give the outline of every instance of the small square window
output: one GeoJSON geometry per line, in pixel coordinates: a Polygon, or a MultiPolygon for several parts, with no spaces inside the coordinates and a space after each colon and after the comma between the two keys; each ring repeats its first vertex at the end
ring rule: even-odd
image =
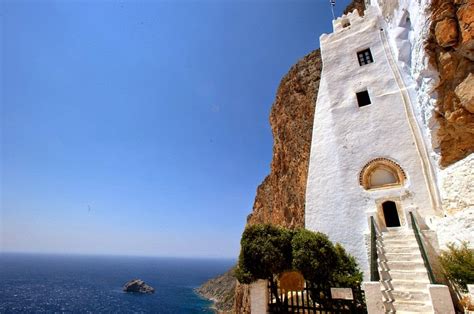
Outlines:
{"type": "Polygon", "coordinates": [[[360,66],[367,65],[365,64],[373,63],[373,58],[370,49],[367,49],[357,52],[357,54],[360,66]]]}
{"type": "Polygon", "coordinates": [[[363,91],[356,93],[358,104],[359,108],[360,107],[366,106],[371,104],[371,102],[368,91],[366,90],[364,91],[363,91]]]}

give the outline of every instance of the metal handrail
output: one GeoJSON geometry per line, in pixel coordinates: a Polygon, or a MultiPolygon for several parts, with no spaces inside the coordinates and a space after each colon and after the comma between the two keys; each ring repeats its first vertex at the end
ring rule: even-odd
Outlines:
{"type": "Polygon", "coordinates": [[[371,221],[371,240],[370,267],[370,280],[373,281],[380,281],[380,275],[379,277],[377,258],[378,260],[378,254],[376,244],[377,237],[376,232],[375,221],[373,216],[370,217],[371,221]]]}
{"type": "Polygon", "coordinates": [[[421,238],[420,233],[419,227],[415,218],[413,214],[413,212],[409,212],[410,216],[413,230],[414,230],[415,237],[417,241],[419,249],[421,253],[423,259],[424,265],[427,271],[429,279],[431,284],[435,284],[436,283],[430,263],[427,255],[425,246],[421,238]]]}

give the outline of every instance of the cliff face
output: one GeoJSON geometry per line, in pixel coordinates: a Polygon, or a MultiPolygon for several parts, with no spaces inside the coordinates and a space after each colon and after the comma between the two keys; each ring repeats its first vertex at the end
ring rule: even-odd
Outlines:
{"type": "Polygon", "coordinates": [[[215,278],[208,281],[198,288],[196,290],[197,293],[206,298],[215,301],[214,307],[221,312],[228,312],[232,310],[234,302],[235,296],[235,287],[237,282],[234,276],[234,269],[232,269],[227,272],[215,278]]]}
{"type": "MultiPolygon", "coordinates": [[[[306,186],[314,112],[322,65],[319,49],[312,52],[297,62],[281,80],[270,114],[270,122],[274,139],[273,148],[273,155],[270,174],[266,177],[257,189],[252,213],[247,217],[247,224],[269,223],[290,228],[304,227],[304,211],[306,186]]],[[[250,313],[249,286],[240,284],[233,279],[231,271],[207,282],[196,291],[205,297],[216,301],[215,306],[218,311],[225,312],[232,308],[234,313],[250,313]],[[229,298],[230,293],[235,297],[229,298]]]]}
{"type": "Polygon", "coordinates": [[[440,80],[436,90],[438,97],[436,107],[436,118],[439,124],[437,135],[441,157],[440,162],[441,166],[447,166],[465,157],[474,151],[474,0],[434,0],[431,4],[431,35],[426,48],[431,57],[431,63],[439,72],[440,80]]]}
{"type": "Polygon", "coordinates": [[[258,188],[252,212],[247,219],[247,224],[264,223],[270,223],[291,228],[304,227],[304,210],[306,185],[315,103],[322,65],[319,50],[315,50],[306,56],[293,66],[281,82],[277,92],[276,99],[271,109],[270,120],[274,140],[273,147],[273,156],[271,164],[271,171],[258,188]]]}
{"type": "MultiPolygon", "coordinates": [[[[252,213],[247,217],[247,224],[269,223],[290,228],[304,227],[304,211],[306,186],[314,112],[322,65],[319,49],[310,53],[293,66],[280,82],[275,101],[272,106],[270,120],[274,140],[273,147],[273,156],[271,164],[271,172],[258,187],[252,213]]],[[[250,313],[249,286],[237,283],[235,294],[234,313],[250,313]]]]}

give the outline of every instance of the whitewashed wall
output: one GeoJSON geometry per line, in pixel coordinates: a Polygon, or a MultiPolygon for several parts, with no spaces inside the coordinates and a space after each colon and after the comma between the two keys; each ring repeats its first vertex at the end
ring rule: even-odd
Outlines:
{"type": "Polygon", "coordinates": [[[444,248],[446,243],[464,241],[470,241],[474,247],[474,155],[469,156],[445,169],[441,169],[438,165],[438,144],[436,140],[436,135],[438,124],[433,115],[437,98],[435,88],[439,81],[437,72],[429,63],[429,59],[424,46],[429,34],[430,22],[429,0],[412,1],[408,0],[371,0],[371,4],[378,8],[386,23],[386,29],[390,39],[392,50],[397,57],[397,62],[411,97],[415,114],[422,131],[431,159],[441,196],[443,209],[446,217],[434,219],[431,225],[432,229],[437,231],[440,247],[444,248]],[[409,16],[409,28],[406,22],[406,16],[409,16]]]}
{"type": "Polygon", "coordinates": [[[306,228],[328,234],[331,240],[342,243],[349,252],[355,256],[368,275],[368,265],[364,234],[368,230],[367,215],[376,211],[376,200],[389,199],[398,201],[403,209],[415,209],[424,216],[440,215],[435,210],[430,192],[429,185],[414,134],[410,128],[401,92],[391,68],[380,35],[384,22],[379,17],[379,10],[374,7],[368,7],[364,18],[360,18],[357,13],[350,14],[343,19],[350,19],[351,27],[341,29],[339,20],[335,22],[336,33],[321,36],[321,51],[323,63],[323,70],[318,95],[312,141],[306,199],[306,209],[305,218],[306,228]],[[408,179],[404,187],[367,192],[359,184],[359,174],[366,162],[379,157],[384,157],[395,161],[405,170],[408,179]],[[375,63],[359,67],[356,52],[370,47],[375,63]],[[369,91],[372,104],[363,108],[358,107],[355,93],[365,89],[369,91]]]}

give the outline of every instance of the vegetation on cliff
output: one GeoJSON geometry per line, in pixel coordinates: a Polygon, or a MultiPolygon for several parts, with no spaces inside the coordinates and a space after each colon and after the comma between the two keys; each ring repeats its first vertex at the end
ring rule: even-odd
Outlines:
{"type": "Polygon", "coordinates": [[[452,243],[448,245],[448,249],[441,254],[440,259],[442,265],[446,273],[446,276],[462,291],[467,292],[467,284],[470,284],[474,282],[474,250],[468,247],[468,243],[465,242],[458,246],[452,243]]]}
{"type": "Polygon", "coordinates": [[[319,232],[314,232],[301,228],[292,230],[268,224],[258,224],[246,227],[241,240],[241,251],[238,266],[235,273],[239,281],[247,284],[259,279],[269,279],[288,270],[298,270],[308,280],[319,285],[328,286],[341,285],[347,287],[358,287],[362,281],[362,275],[354,258],[350,255],[338,244],[334,245],[327,236],[319,232]]]}

